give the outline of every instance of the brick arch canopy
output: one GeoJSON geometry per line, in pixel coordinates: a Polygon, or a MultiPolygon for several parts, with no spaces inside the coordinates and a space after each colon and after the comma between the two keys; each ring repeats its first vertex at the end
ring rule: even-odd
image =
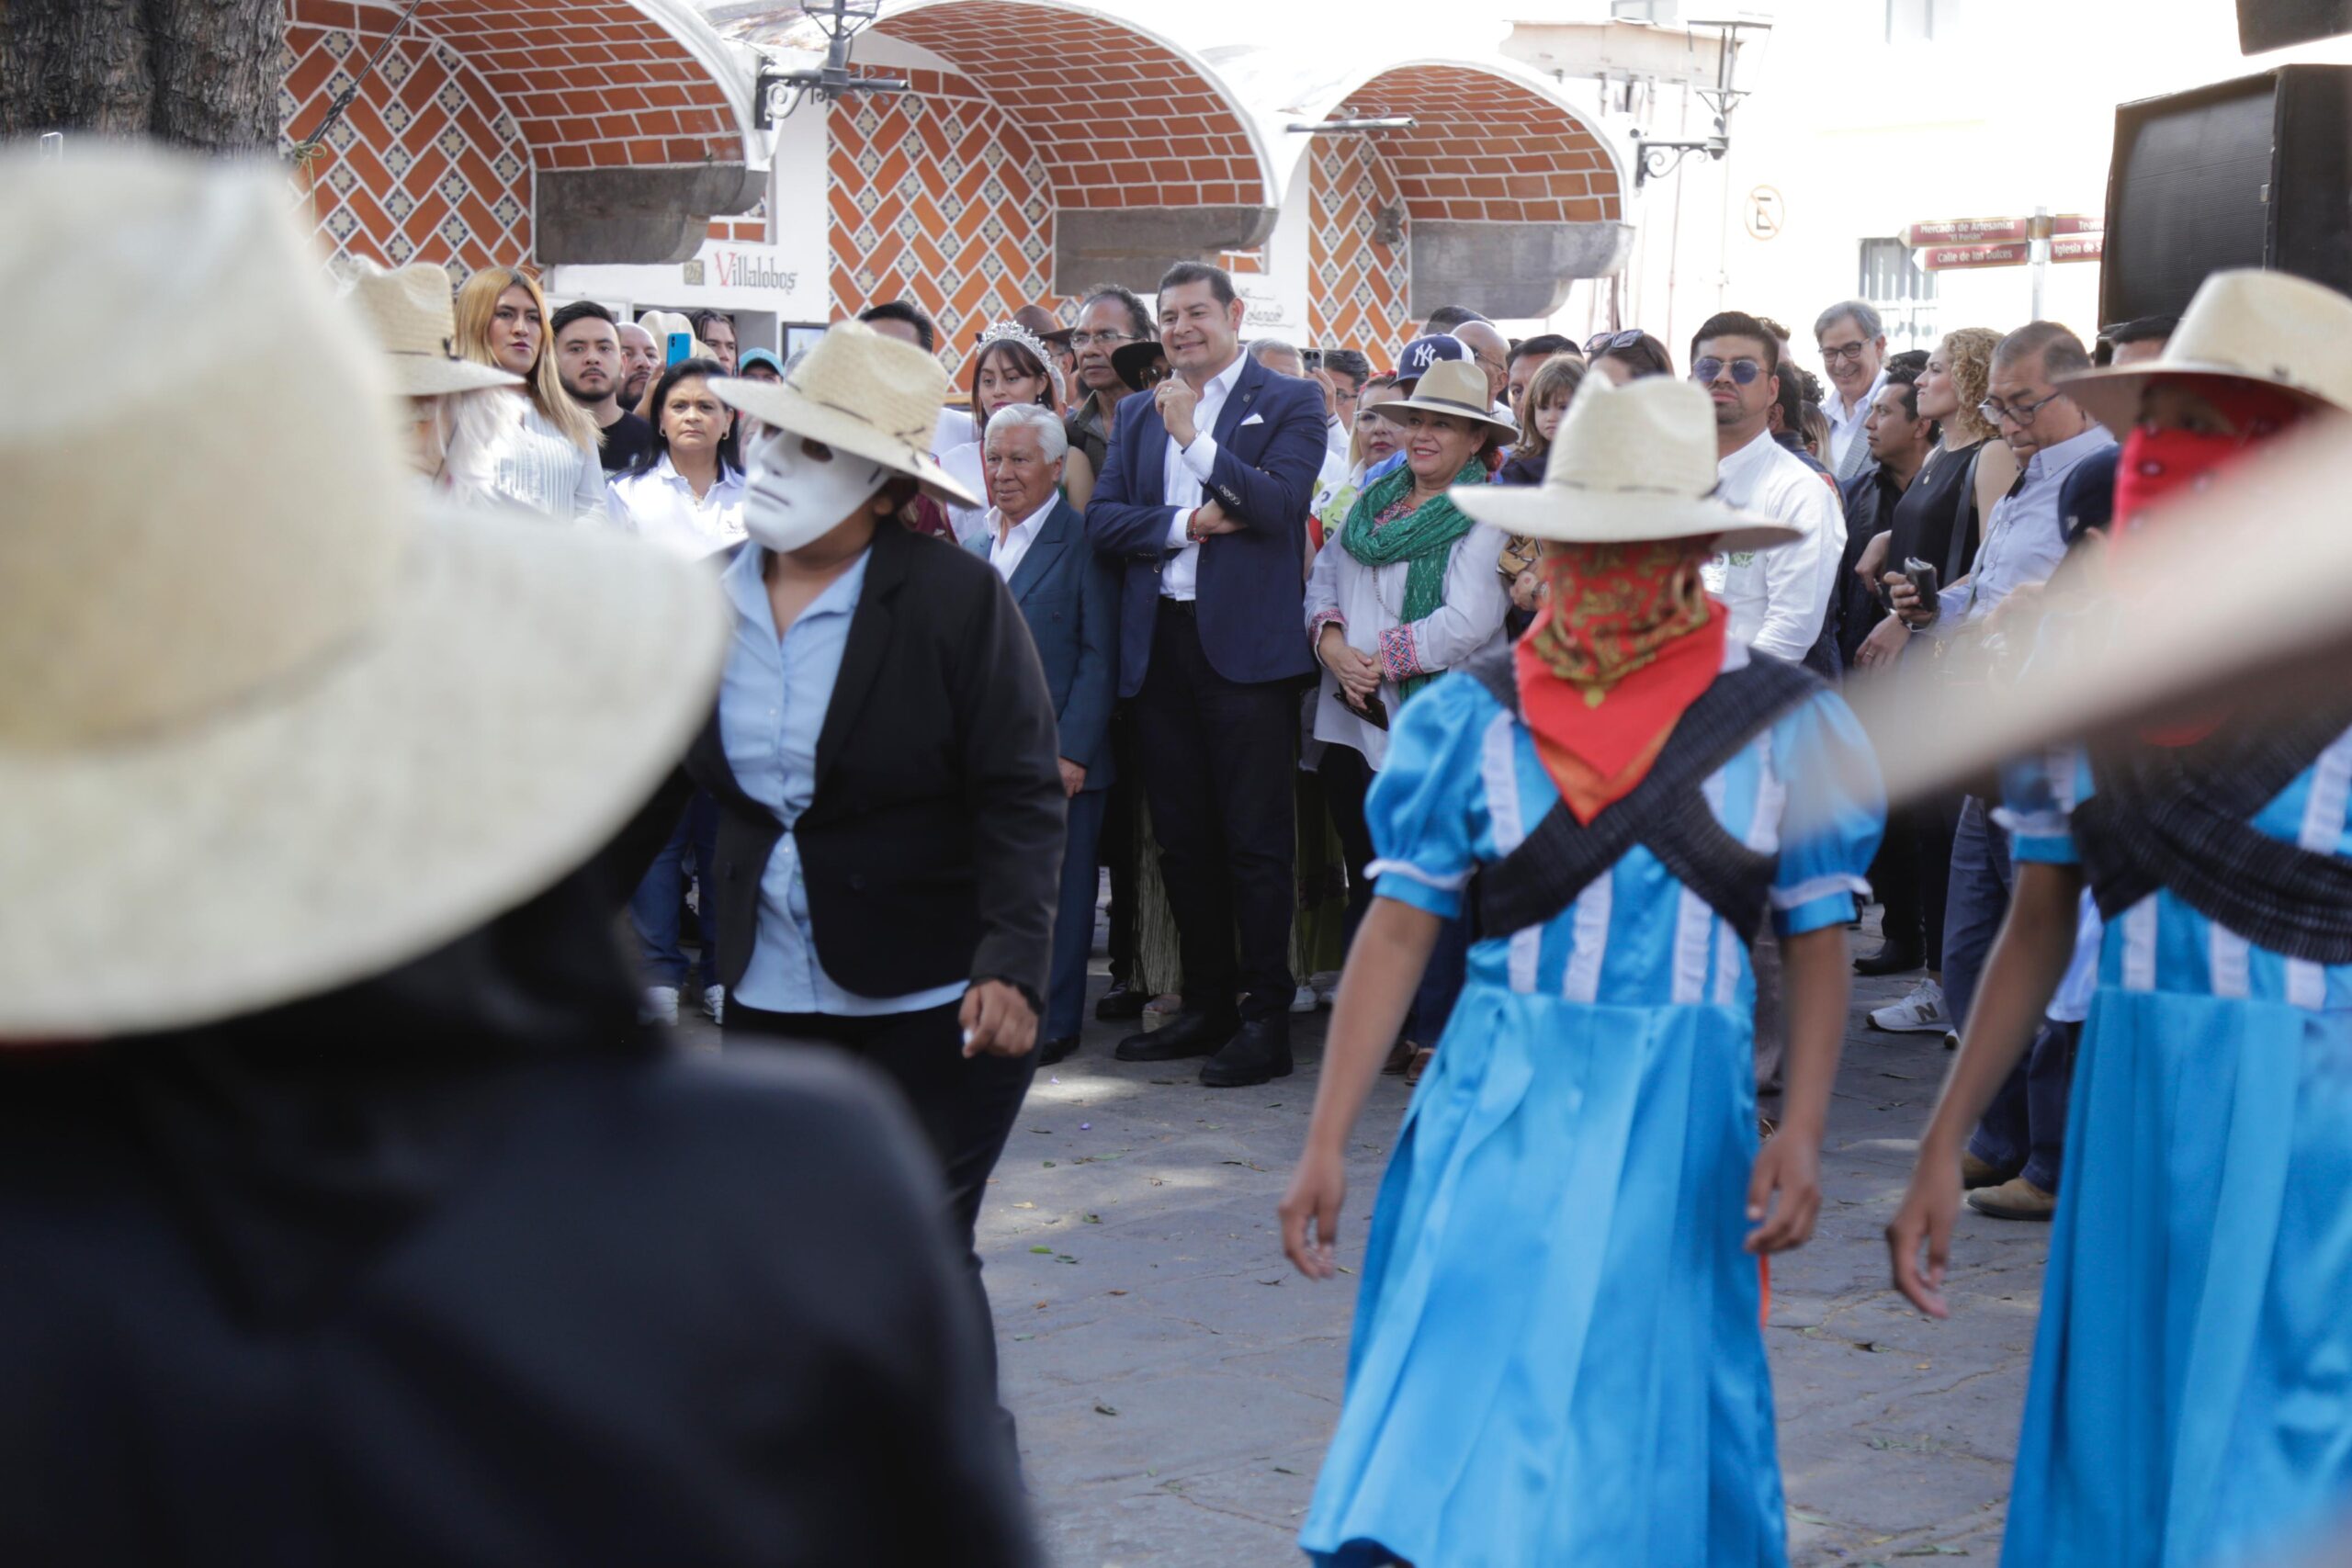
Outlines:
{"type": "MultiPolygon", "coordinates": [[[[422,0],[413,25],[456,51],[506,107],[540,171],[745,162],[747,124],[727,85],[662,18],[662,6],[616,0],[422,0]]],[[[390,0],[300,0],[302,20],[379,35],[401,8],[390,0]]]]}
{"type": "Polygon", "coordinates": [[[932,51],[980,87],[1015,119],[1050,175],[1056,207],[1064,209],[1272,206],[1272,174],[1249,119],[1207,66],[1171,45],[1118,19],[1071,6],[1035,0],[919,0],[875,23],[875,31],[932,51]]]}
{"type": "Polygon", "coordinates": [[[1610,149],[1567,106],[1509,74],[1476,65],[1430,62],[1399,65],[1382,71],[1344,96],[1324,117],[1329,118],[1410,116],[1418,122],[1412,130],[1373,133],[1410,216],[1417,220],[1555,223],[1614,221],[1623,218],[1623,175],[1610,149]]]}

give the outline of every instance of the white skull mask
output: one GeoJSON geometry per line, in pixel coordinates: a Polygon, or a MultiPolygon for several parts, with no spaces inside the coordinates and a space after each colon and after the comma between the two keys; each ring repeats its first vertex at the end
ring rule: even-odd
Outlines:
{"type": "Polygon", "coordinates": [[[743,514],[747,536],[770,550],[781,553],[798,549],[832,530],[885,486],[893,472],[885,466],[808,441],[797,433],[764,426],[753,444],[743,514]]]}

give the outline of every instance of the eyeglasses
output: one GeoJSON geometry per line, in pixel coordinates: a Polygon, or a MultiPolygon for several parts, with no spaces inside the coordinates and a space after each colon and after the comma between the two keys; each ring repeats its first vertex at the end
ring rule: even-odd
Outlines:
{"type": "Polygon", "coordinates": [[[1587,357],[1591,357],[1618,350],[1631,348],[1636,345],[1647,335],[1642,329],[1636,328],[1595,336],[1585,344],[1584,352],[1587,357]]]}
{"type": "Polygon", "coordinates": [[[1848,363],[1859,365],[1870,345],[1867,342],[1859,341],[1853,344],[1842,346],[1820,345],[1819,350],[1826,366],[1834,366],[1842,360],[1848,363]]]}
{"type": "Polygon", "coordinates": [[[1727,362],[1719,358],[1708,357],[1696,361],[1692,367],[1691,380],[1702,386],[1712,384],[1727,370],[1736,385],[1745,387],[1753,383],[1765,372],[1758,360],[1744,357],[1727,362]]]}
{"type": "Polygon", "coordinates": [[[1073,350],[1081,350],[1092,344],[1099,344],[1106,347],[1112,347],[1123,343],[1139,341],[1138,334],[1114,331],[1093,332],[1073,331],[1067,341],[1073,350]]]}
{"type": "Polygon", "coordinates": [[[1997,425],[2005,420],[2014,423],[2021,429],[2030,426],[2039,412],[2064,394],[2054,391],[2036,400],[2005,405],[1998,398],[1988,398],[1978,405],[1977,412],[1990,423],[1997,425]]]}

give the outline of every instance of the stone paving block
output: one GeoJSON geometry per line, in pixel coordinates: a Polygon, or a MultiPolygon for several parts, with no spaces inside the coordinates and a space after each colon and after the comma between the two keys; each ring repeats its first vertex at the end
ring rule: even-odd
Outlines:
{"type": "MultiPolygon", "coordinates": [[[[1126,1066],[1109,1055],[1124,1027],[1089,1023],[1080,1054],[1040,1073],[985,1201],[978,1235],[999,1330],[1003,1396],[1017,1418],[1042,1537],[1057,1568],[1242,1568],[1302,1562],[1293,1540],[1340,1405],[1357,1276],[1321,1286],[1296,1277],[1282,1256],[1274,1211],[1306,1134],[1327,1014],[1295,1018],[1295,1076],[1250,1090],[1209,1091],[1196,1083],[1197,1063],[1126,1066]]],[[[1813,1244],[1773,1263],[1774,1308],[1769,1331],[1794,1568],[1908,1563],[1958,1551],[1988,1568],[1996,1562],[2050,1229],[1963,1214],[1954,1238],[1949,1322],[1928,1322],[1890,1291],[1883,1230],[1906,1183],[1917,1136],[1951,1059],[1936,1037],[1871,1032],[1864,1014],[1906,989],[1911,977],[1858,983],[1823,1162],[1825,1209],[1813,1244]]],[[[1379,1079],[1351,1151],[1340,1257],[1354,1269],[1385,1161],[1409,1097],[1399,1078],[1379,1079]]],[[[681,1032],[709,1039],[698,1020],[681,1032]]]]}

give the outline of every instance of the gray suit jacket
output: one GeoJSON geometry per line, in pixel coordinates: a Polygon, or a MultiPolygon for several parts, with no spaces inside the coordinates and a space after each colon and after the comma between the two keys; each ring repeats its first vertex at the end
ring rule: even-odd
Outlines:
{"type": "MultiPolygon", "coordinates": [[[[1115,693],[1119,640],[1119,564],[1096,553],[1086,537],[1082,514],[1058,497],[1007,584],[1029,627],[1046,678],[1058,725],[1058,755],[1087,769],[1084,792],[1104,790],[1113,781],[1115,768],[1106,735],[1115,693]]],[[[989,554],[989,539],[983,534],[966,546],[985,560],[989,554]]]]}

